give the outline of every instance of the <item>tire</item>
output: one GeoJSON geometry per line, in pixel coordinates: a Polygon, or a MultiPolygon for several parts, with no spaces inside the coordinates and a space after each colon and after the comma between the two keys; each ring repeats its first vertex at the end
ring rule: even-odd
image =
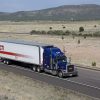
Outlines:
{"type": "Polygon", "coordinates": [[[8,60],[6,60],[6,64],[9,65],[10,63],[10,61],[8,60]]]}
{"type": "Polygon", "coordinates": [[[3,63],[6,64],[6,60],[3,60],[3,63]]]}
{"type": "Polygon", "coordinates": [[[63,78],[63,74],[62,71],[59,71],[58,73],[58,77],[61,78],[63,78]]]}
{"type": "Polygon", "coordinates": [[[55,76],[57,75],[57,71],[52,71],[52,75],[55,76]]]}
{"type": "Polygon", "coordinates": [[[3,60],[3,63],[9,65],[10,63],[10,61],[8,60],[3,60]]]}
{"type": "Polygon", "coordinates": [[[35,73],[37,70],[36,66],[35,65],[33,68],[32,66],[32,69],[35,73]]]}
{"type": "Polygon", "coordinates": [[[41,73],[39,72],[41,72],[41,68],[39,67],[37,67],[37,72],[41,73]]]}

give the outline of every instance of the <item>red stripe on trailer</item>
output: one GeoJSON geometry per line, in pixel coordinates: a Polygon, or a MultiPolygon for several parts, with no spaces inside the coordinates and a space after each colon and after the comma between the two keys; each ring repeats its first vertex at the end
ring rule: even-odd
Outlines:
{"type": "Polygon", "coordinates": [[[21,54],[10,52],[4,51],[0,51],[0,54],[4,54],[13,56],[20,57],[31,58],[30,56],[21,54]]]}

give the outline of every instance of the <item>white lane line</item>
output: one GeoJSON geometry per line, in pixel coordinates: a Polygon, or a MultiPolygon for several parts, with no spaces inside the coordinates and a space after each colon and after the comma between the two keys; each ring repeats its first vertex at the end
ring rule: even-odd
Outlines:
{"type": "Polygon", "coordinates": [[[94,88],[100,90],[100,88],[95,86],[90,85],[83,83],[75,81],[70,80],[66,80],[68,81],[76,84],[82,85],[88,87],[94,88]]]}
{"type": "MultiPolygon", "coordinates": [[[[69,82],[85,86],[87,87],[94,88],[94,89],[97,89],[100,90],[100,88],[95,86],[92,86],[92,85],[88,85],[89,84],[81,83],[81,82],[73,81],[69,79],[64,79],[63,78],[62,79],[56,76],[49,75],[44,73],[39,73],[39,74],[41,74],[46,76],[46,75],[50,77],[53,77],[62,80],[68,81],[69,82]]],[[[14,68],[21,69],[21,70],[25,70],[30,72],[35,72],[29,69],[23,68],[18,66],[8,65],[14,68]]],[[[36,72],[35,73],[36,73],[36,72]]],[[[37,72],[38,73],[38,72],[37,72]]]]}
{"type": "Polygon", "coordinates": [[[98,70],[91,69],[87,68],[77,67],[77,69],[81,69],[90,71],[95,72],[96,72],[100,73],[100,71],[98,70]]]}

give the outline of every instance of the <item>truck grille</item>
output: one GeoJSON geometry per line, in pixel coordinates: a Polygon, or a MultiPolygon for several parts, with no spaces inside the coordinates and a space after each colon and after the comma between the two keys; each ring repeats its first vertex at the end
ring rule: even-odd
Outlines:
{"type": "Polygon", "coordinates": [[[67,68],[68,72],[73,72],[74,70],[74,65],[69,65],[67,68]]]}

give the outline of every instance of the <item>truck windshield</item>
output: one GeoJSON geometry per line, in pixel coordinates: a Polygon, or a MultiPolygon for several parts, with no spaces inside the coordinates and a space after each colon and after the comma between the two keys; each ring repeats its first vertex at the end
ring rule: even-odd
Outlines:
{"type": "Polygon", "coordinates": [[[66,56],[61,56],[63,57],[56,57],[58,58],[55,60],[60,61],[66,62],[67,60],[66,56]]]}

